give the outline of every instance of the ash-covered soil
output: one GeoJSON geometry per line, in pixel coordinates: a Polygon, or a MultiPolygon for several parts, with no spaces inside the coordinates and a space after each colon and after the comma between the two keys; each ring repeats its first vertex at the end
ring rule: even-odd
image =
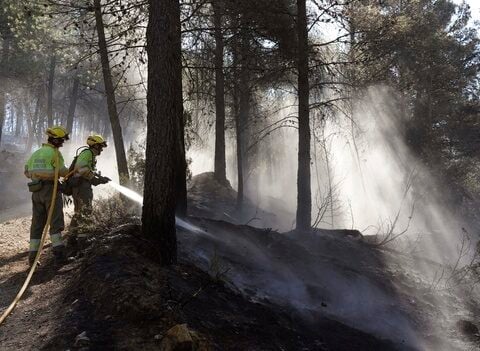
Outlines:
{"type": "MultiPolygon", "coordinates": [[[[197,268],[185,256],[176,267],[162,268],[156,263],[154,245],[138,237],[139,229],[137,225],[127,225],[97,237],[91,244],[83,257],[57,271],[47,254],[26,296],[2,328],[0,340],[3,349],[47,350],[76,349],[83,347],[90,350],[158,350],[162,343],[162,338],[172,326],[185,323],[197,333],[205,350],[395,350],[393,343],[377,338],[326,318],[319,319],[314,322],[306,320],[292,309],[276,305],[268,301],[255,302],[229,286],[224,277],[210,274],[197,268]],[[84,335],[88,340],[76,345],[79,335],[84,335]]],[[[2,308],[12,298],[25,275],[26,263],[22,254],[9,269],[11,275],[0,283],[5,290],[1,302],[2,308]],[[16,266],[17,273],[10,271],[16,266]]]]}
{"type": "MultiPolygon", "coordinates": [[[[48,247],[42,259],[42,264],[24,298],[0,330],[0,350],[170,350],[187,345],[193,350],[474,350],[479,347],[477,289],[467,292],[466,286],[445,289],[425,278],[434,263],[395,252],[373,248],[355,231],[316,231],[311,233],[279,232],[207,218],[191,217],[187,220],[194,225],[193,230],[178,229],[179,264],[166,268],[158,267],[155,244],[141,237],[138,218],[118,218],[122,225],[96,231],[85,250],[80,255],[72,245],[70,254],[77,259],[60,269],[54,267],[48,247]],[[182,345],[179,334],[190,340],[182,345]]],[[[29,218],[20,218],[0,225],[0,310],[4,309],[13,298],[26,275],[29,218]]],[[[198,186],[191,207],[192,213],[215,214],[219,206],[233,208],[230,196],[218,204],[212,198],[210,190],[198,186]],[[202,190],[206,195],[201,210],[195,207],[201,199],[202,190]]]]}

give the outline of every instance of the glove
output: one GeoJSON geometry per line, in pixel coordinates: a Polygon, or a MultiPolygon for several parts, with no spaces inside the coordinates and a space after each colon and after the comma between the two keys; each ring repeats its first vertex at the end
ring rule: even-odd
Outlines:
{"type": "Polygon", "coordinates": [[[100,178],[100,184],[105,184],[109,182],[110,180],[111,182],[111,179],[107,177],[103,176],[98,177],[100,178]]]}
{"type": "Polygon", "coordinates": [[[103,176],[98,175],[91,179],[91,184],[95,186],[102,184],[105,184],[112,180],[111,179],[107,177],[103,177],[103,176]]]}
{"type": "Polygon", "coordinates": [[[97,177],[92,178],[90,181],[93,186],[99,186],[97,185],[102,184],[100,180],[100,177],[96,176],[97,177]]]}

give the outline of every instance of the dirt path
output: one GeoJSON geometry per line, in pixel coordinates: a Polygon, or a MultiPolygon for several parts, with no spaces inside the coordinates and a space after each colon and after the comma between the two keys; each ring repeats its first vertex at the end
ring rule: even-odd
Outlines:
{"type": "MultiPolygon", "coordinates": [[[[41,348],[48,336],[52,334],[57,326],[55,316],[58,312],[57,306],[61,305],[58,292],[63,288],[67,280],[67,275],[60,272],[55,272],[51,264],[46,264],[51,258],[47,247],[40,261],[44,261],[44,265],[39,268],[22,300],[18,304],[16,309],[0,328],[0,350],[37,350],[41,348]]],[[[4,310],[11,302],[24,282],[28,271],[27,256],[30,221],[30,217],[22,217],[15,219],[10,219],[0,224],[0,311],[4,310]]],[[[2,211],[2,218],[8,218],[12,216],[2,211]]]]}

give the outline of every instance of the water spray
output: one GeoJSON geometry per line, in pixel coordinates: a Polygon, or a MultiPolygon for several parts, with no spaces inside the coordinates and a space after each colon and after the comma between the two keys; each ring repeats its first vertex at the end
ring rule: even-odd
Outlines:
{"type": "Polygon", "coordinates": [[[109,181],[111,182],[106,183],[116,190],[132,200],[140,204],[140,205],[143,204],[143,196],[142,196],[134,191],[113,181],[109,181]]]}
{"type": "MultiPolygon", "coordinates": [[[[143,196],[128,188],[117,183],[111,180],[108,184],[117,191],[121,193],[125,196],[141,205],[143,204],[143,196]]],[[[177,226],[191,232],[204,234],[208,235],[208,233],[197,227],[175,216],[177,226]]]]}

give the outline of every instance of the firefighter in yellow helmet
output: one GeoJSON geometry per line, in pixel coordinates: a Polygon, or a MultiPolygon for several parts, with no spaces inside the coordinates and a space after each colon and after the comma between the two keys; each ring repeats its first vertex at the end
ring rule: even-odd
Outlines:
{"type": "MultiPolygon", "coordinates": [[[[59,176],[64,177],[68,174],[68,170],[65,166],[63,157],[59,149],[69,137],[68,133],[65,128],[58,126],[54,126],[47,129],[46,133],[48,137],[47,143],[42,144],[41,148],[35,151],[28,160],[25,166],[25,177],[32,179],[28,184],[30,193],[32,191],[32,220],[30,232],[30,244],[28,260],[31,266],[38,252],[43,231],[47,221],[47,217],[53,194],[55,173],[55,169],[59,167],[59,176]]],[[[50,226],[50,236],[56,263],[66,263],[65,250],[61,233],[64,228],[64,220],[62,196],[58,187],[52,216],[50,226]]]]}
{"type": "Polygon", "coordinates": [[[96,173],[96,157],[100,155],[107,144],[104,138],[100,135],[92,135],[87,138],[87,145],[79,149],[70,168],[73,174],[69,181],[72,183],[72,193],[74,204],[74,214],[70,226],[70,231],[77,234],[78,243],[82,246],[86,241],[88,230],[87,226],[91,222],[90,219],[92,208],[93,195],[92,186],[96,186],[100,184],[105,184],[111,180],[96,173]]]}

